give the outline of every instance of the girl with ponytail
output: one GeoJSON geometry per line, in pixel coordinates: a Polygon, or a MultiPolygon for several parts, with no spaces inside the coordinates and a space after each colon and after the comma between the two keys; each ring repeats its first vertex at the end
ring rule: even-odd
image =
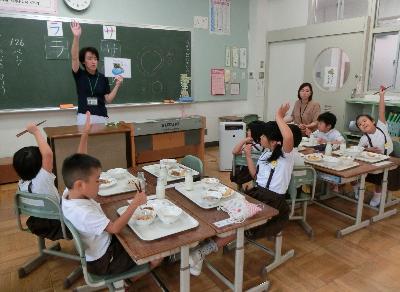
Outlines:
{"type": "Polygon", "coordinates": [[[257,237],[266,236],[274,236],[281,231],[284,225],[289,220],[289,207],[286,202],[285,195],[289,185],[294,164],[295,156],[293,149],[294,140],[292,131],[288,126],[284,120],[284,116],[288,112],[290,105],[287,103],[280,106],[276,113],[276,121],[272,121],[265,123],[259,133],[259,137],[252,137],[254,141],[259,141],[262,147],[268,150],[263,151],[256,166],[251,157],[251,145],[245,145],[245,149],[246,158],[249,171],[256,182],[256,186],[252,189],[247,194],[278,210],[279,214],[272,218],[267,223],[248,232],[247,236],[257,237]]]}

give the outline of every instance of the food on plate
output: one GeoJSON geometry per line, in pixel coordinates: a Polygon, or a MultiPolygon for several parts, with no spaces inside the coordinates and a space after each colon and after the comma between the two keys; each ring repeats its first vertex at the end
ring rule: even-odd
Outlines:
{"type": "Polygon", "coordinates": [[[99,182],[101,184],[109,184],[112,182],[110,180],[106,179],[101,179],[100,177],[99,182]]]}
{"type": "Polygon", "coordinates": [[[153,219],[153,216],[151,214],[147,214],[145,215],[141,215],[137,216],[137,218],[135,219],[140,220],[149,220],[153,219]]]}
{"type": "Polygon", "coordinates": [[[174,168],[176,169],[172,169],[169,171],[169,175],[177,177],[181,177],[185,176],[186,170],[184,169],[178,168],[180,169],[174,168]]]}
{"type": "Polygon", "coordinates": [[[322,160],[323,156],[319,154],[309,154],[305,156],[305,159],[312,162],[317,162],[322,160]]]}
{"type": "Polygon", "coordinates": [[[362,155],[363,157],[368,158],[374,158],[379,157],[379,154],[372,152],[363,152],[362,155]]]}
{"type": "Polygon", "coordinates": [[[221,192],[215,191],[207,191],[202,197],[202,199],[210,203],[215,203],[219,201],[222,197],[222,196],[221,192]]]}
{"type": "Polygon", "coordinates": [[[234,192],[234,190],[227,187],[221,187],[218,191],[222,194],[222,198],[226,198],[231,196],[234,192]]]}

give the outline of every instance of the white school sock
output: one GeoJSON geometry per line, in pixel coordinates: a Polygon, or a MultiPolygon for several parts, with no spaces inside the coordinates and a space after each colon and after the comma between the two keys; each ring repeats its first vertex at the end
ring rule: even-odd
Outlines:
{"type": "Polygon", "coordinates": [[[203,244],[199,247],[195,248],[194,250],[190,252],[189,258],[190,272],[191,274],[196,276],[200,275],[202,267],[202,263],[203,263],[205,256],[206,256],[214,252],[218,251],[218,247],[216,243],[212,240],[209,240],[207,243],[203,244]]]}
{"type": "Polygon", "coordinates": [[[355,198],[356,199],[358,200],[359,196],[359,186],[361,185],[357,184],[352,186],[355,198]]]}
{"type": "Polygon", "coordinates": [[[378,207],[380,203],[381,197],[381,192],[377,193],[379,192],[374,192],[374,194],[369,204],[370,204],[371,207],[378,207]]]}

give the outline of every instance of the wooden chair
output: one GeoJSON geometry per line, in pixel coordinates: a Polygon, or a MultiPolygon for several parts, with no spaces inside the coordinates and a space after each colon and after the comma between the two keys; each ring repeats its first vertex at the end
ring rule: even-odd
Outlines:
{"type": "MultiPolygon", "coordinates": [[[[14,198],[15,208],[17,219],[17,223],[20,230],[30,232],[28,228],[23,226],[21,219],[21,215],[29,216],[33,216],[38,218],[53,219],[60,221],[64,239],[68,239],[62,213],[60,204],[57,199],[47,195],[30,193],[29,192],[17,191],[14,198]]],[[[79,257],[77,255],[73,255],[59,251],[62,249],[58,241],[49,247],[46,247],[45,238],[37,236],[38,243],[39,255],[33,259],[30,260],[18,269],[19,278],[23,278],[43,263],[47,258],[50,255],[56,256],[77,261],[79,261],[79,257]]],[[[82,274],[82,270],[78,267],[64,280],[64,288],[69,288],[82,274]]]]}

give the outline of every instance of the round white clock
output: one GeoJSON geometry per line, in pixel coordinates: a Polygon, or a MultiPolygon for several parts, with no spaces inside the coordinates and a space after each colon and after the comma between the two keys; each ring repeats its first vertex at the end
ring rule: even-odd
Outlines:
{"type": "Polygon", "coordinates": [[[68,7],[75,10],[80,11],[84,10],[88,8],[91,2],[91,0],[64,0],[64,1],[68,7]]]}

